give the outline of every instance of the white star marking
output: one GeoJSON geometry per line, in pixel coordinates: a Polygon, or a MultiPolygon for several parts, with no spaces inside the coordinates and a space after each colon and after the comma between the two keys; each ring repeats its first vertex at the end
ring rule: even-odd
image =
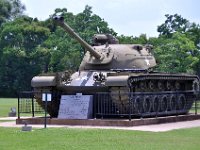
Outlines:
{"type": "Polygon", "coordinates": [[[146,58],[145,57],[145,61],[148,67],[149,65],[150,67],[150,61],[146,58]]]}

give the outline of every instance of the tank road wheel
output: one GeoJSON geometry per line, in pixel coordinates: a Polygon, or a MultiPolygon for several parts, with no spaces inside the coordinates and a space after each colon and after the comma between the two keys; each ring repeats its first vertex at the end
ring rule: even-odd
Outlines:
{"type": "Polygon", "coordinates": [[[153,81],[149,81],[148,86],[150,90],[154,90],[155,88],[155,83],[153,81]]]}
{"type": "Polygon", "coordinates": [[[160,108],[161,113],[162,112],[166,112],[168,108],[167,101],[167,96],[165,95],[163,95],[161,99],[160,105],[161,103],[160,108]]]}
{"type": "Polygon", "coordinates": [[[140,81],[139,84],[139,88],[141,91],[145,91],[147,88],[146,82],[144,81],[140,81]]]}
{"type": "Polygon", "coordinates": [[[129,101],[128,88],[126,87],[112,87],[111,90],[110,95],[112,100],[117,107],[119,111],[119,113],[127,113],[128,110],[129,112],[129,101]]]}
{"type": "Polygon", "coordinates": [[[110,95],[111,97],[113,102],[117,105],[119,105],[121,102],[117,99],[119,99],[119,95],[118,88],[112,88],[111,93],[110,91],[110,95]]]}
{"type": "Polygon", "coordinates": [[[172,83],[169,81],[166,82],[166,87],[168,91],[171,91],[172,89],[172,83]]]}
{"type": "Polygon", "coordinates": [[[113,90],[110,94],[113,104],[114,103],[118,113],[122,113],[122,112],[124,109],[120,100],[119,101],[119,96],[118,92],[113,92],[113,90]]]}
{"type": "Polygon", "coordinates": [[[143,109],[144,113],[149,113],[151,110],[151,100],[149,96],[145,96],[143,102],[143,109]]]}
{"type": "Polygon", "coordinates": [[[141,114],[143,111],[142,101],[142,97],[141,96],[137,96],[134,101],[134,106],[136,115],[137,114],[141,114]]]}
{"type": "Polygon", "coordinates": [[[195,94],[197,94],[199,92],[200,88],[199,81],[197,79],[193,81],[193,83],[192,87],[195,94]]]}
{"type": "Polygon", "coordinates": [[[158,112],[159,108],[159,100],[158,96],[154,96],[153,98],[152,109],[153,112],[158,112]]]}
{"type": "Polygon", "coordinates": [[[157,85],[159,90],[162,91],[164,90],[164,83],[162,81],[158,81],[158,84],[157,85]]]}
{"type": "Polygon", "coordinates": [[[123,104],[124,106],[125,104],[125,106],[129,104],[129,96],[128,91],[129,91],[127,87],[120,87],[119,89],[120,99],[123,104]]]}
{"type": "Polygon", "coordinates": [[[184,94],[182,94],[178,96],[178,110],[184,110],[186,105],[186,99],[184,94]]]}
{"type": "Polygon", "coordinates": [[[175,111],[176,109],[176,99],[175,95],[171,95],[170,98],[170,102],[169,107],[171,108],[168,108],[172,111],[175,111]]]}
{"type": "Polygon", "coordinates": [[[176,81],[175,84],[175,88],[176,90],[180,90],[181,87],[180,82],[176,81]]]}

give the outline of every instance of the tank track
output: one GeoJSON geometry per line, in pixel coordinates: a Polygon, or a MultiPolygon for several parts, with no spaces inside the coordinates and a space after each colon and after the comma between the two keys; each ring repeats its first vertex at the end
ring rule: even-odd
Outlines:
{"type": "Polygon", "coordinates": [[[132,115],[141,116],[162,116],[178,114],[183,114],[188,113],[189,109],[191,108],[195,98],[196,98],[195,91],[199,91],[199,80],[197,76],[191,75],[156,74],[143,74],[141,75],[134,75],[129,77],[128,81],[128,87],[111,87],[111,96],[112,100],[116,105],[121,115],[122,114],[129,114],[129,111],[132,115]]]}

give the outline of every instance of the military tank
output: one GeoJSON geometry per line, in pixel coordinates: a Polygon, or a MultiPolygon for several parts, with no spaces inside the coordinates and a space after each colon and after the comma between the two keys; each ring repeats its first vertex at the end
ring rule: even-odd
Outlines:
{"type": "Polygon", "coordinates": [[[96,34],[93,38],[93,45],[91,46],[86,42],[65,23],[63,17],[55,17],[53,18],[57,25],[61,26],[67,33],[77,40],[81,45],[87,51],[79,67],[78,71],[72,74],[68,71],[60,72],[51,75],[45,74],[33,77],[31,84],[34,90],[35,96],[39,104],[44,107],[44,103],[42,100],[42,93],[53,93],[52,98],[52,102],[48,104],[47,110],[51,117],[57,117],[58,113],[61,95],[72,95],[77,93],[81,93],[84,95],[94,95],[97,93],[104,92],[108,93],[110,100],[115,106],[119,114],[125,114],[132,113],[141,116],[160,116],[187,113],[191,107],[196,96],[196,92],[199,91],[199,80],[196,75],[182,74],[176,74],[157,72],[153,69],[156,65],[156,61],[152,53],[152,45],[147,45],[143,46],[138,44],[120,44],[116,38],[109,34],[96,34]]]}

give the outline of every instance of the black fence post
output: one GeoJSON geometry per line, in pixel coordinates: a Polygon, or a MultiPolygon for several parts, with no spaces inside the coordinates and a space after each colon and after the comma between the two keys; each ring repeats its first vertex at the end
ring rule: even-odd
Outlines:
{"type": "Polygon", "coordinates": [[[195,115],[197,115],[197,96],[195,99],[195,115]]]}
{"type": "Polygon", "coordinates": [[[127,93],[129,94],[129,121],[131,121],[131,92],[127,93]]]}
{"type": "Polygon", "coordinates": [[[34,108],[34,98],[31,92],[32,105],[32,117],[35,117],[34,108]]]}
{"type": "MultiPolygon", "coordinates": [[[[175,102],[176,105],[175,106],[176,110],[175,108],[175,114],[177,118],[178,115],[177,110],[178,112],[177,108],[178,110],[178,104],[176,100],[176,104],[175,102]]],[[[178,94],[176,92],[176,98],[178,101],[178,94]]]]}
{"type": "Polygon", "coordinates": [[[96,106],[96,100],[98,97],[96,93],[95,94],[94,96],[93,94],[93,109],[94,119],[96,119],[96,108],[97,104],[96,106]]]}
{"type": "Polygon", "coordinates": [[[45,93],[45,114],[44,127],[45,129],[47,126],[47,93],[45,93]]]}
{"type": "Polygon", "coordinates": [[[20,119],[20,91],[18,94],[18,119],[20,119]]]}

